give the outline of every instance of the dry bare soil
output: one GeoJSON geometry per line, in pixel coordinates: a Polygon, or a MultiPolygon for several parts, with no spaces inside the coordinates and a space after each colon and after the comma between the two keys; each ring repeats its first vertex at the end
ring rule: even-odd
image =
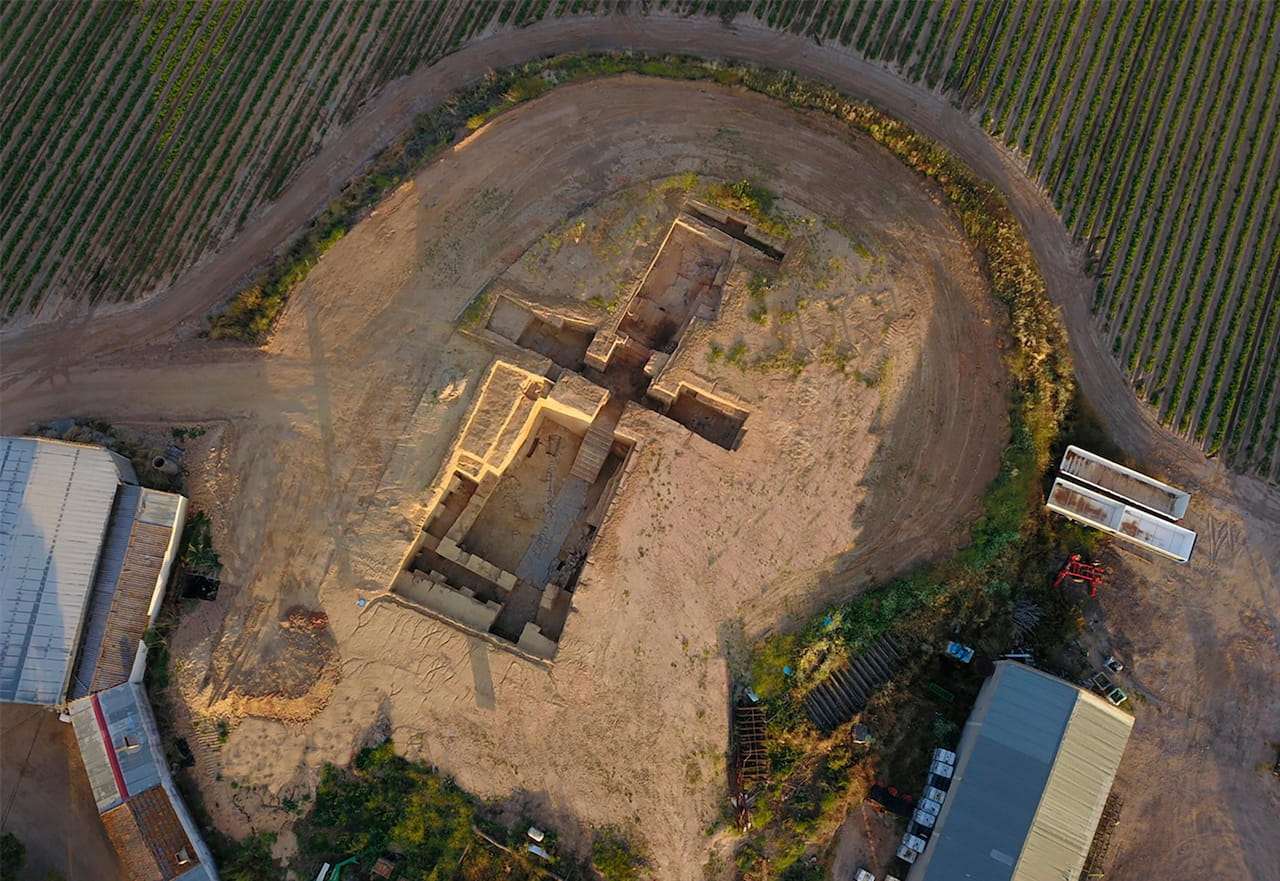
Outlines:
{"type": "MultiPolygon", "coordinates": [[[[343,762],[374,723],[386,726],[408,754],[434,761],[479,795],[524,798],[564,830],[609,821],[641,830],[660,877],[696,877],[711,845],[703,833],[722,799],[728,669],[746,639],[839,593],[955,548],[1005,437],[999,330],[962,237],[918,180],[873,146],[820,119],[717,87],[623,79],[566,87],[502,117],[420,174],[323,259],[291,304],[271,345],[260,352],[164,340],[131,349],[118,329],[108,328],[110,352],[85,364],[76,350],[96,350],[92,325],[46,331],[4,375],[6,431],[34,419],[90,410],[120,421],[209,424],[190,454],[195,502],[213,514],[228,585],[219,602],[185,618],[173,645],[191,725],[218,714],[240,721],[223,747],[204,737],[200,784],[220,826],[234,835],[286,826],[282,803],[309,790],[323,761],[343,762]],[[389,604],[355,605],[386,588],[492,349],[459,331],[455,320],[474,295],[503,272],[530,288],[612,260],[587,236],[538,264],[521,256],[569,230],[565,217],[602,218],[641,183],[683,171],[707,178],[767,180],[822,256],[855,239],[872,257],[840,260],[827,289],[754,345],[815,355],[799,374],[738,370],[757,398],[741,449],[730,453],[657,420],[588,564],[553,670],[540,669],[389,604]],[[333,641],[300,641],[279,623],[294,604],[328,611],[333,641]],[[852,347],[844,374],[817,356],[828,341],[852,347]]],[[[1162,475],[1198,493],[1187,523],[1206,537],[1189,567],[1132,559],[1095,636],[1122,648],[1145,696],[1119,785],[1127,803],[1113,849],[1116,875],[1274,877],[1280,872],[1273,834],[1280,794],[1258,767],[1280,727],[1276,687],[1280,506],[1273,488],[1231,476],[1145,419],[1112,361],[1097,350],[1066,237],[1031,186],[991,155],[974,164],[1010,194],[1072,331],[1083,384],[1124,446],[1162,475]]],[[[726,343],[758,329],[729,310],[722,318],[726,343]]],[[[553,294],[589,300],[593,292],[576,287],[553,294]]]]}

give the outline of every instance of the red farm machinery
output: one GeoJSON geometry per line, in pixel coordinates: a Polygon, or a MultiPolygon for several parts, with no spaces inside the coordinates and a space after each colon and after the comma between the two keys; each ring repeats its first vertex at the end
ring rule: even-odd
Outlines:
{"type": "Polygon", "coordinates": [[[1097,561],[1090,563],[1084,562],[1080,554],[1072,554],[1057,575],[1054,584],[1055,588],[1060,586],[1064,580],[1069,578],[1076,583],[1088,584],[1090,588],[1090,596],[1095,598],[1099,586],[1104,582],[1105,570],[1097,561]]]}

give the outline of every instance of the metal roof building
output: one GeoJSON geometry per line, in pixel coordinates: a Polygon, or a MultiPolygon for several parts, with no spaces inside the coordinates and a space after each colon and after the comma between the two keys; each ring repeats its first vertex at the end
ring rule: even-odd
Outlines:
{"type": "Polygon", "coordinates": [[[214,861],[195,823],[175,787],[145,690],[137,683],[126,683],[73,702],[68,709],[96,803],[108,834],[131,881],[218,881],[214,861]]]}
{"type": "Polygon", "coordinates": [[[0,438],[0,701],[53,705],[62,703],[68,684],[100,550],[107,528],[116,494],[122,482],[137,483],[129,462],[103,448],[26,438],[0,438]]]}
{"type": "Polygon", "coordinates": [[[188,501],[182,496],[140,488],[129,461],[103,448],[40,438],[0,438],[0,701],[59,706],[73,698],[126,681],[132,671],[142,633],[154,621],[179,544],[188,501]]]}
{"type": "Polygon", "coordinates": [[[184,496],[142,488],[128,460],[103,448],[40,438],[0,438],[0,701],[63,707],[71,697],[68,710],[100,816],[130,881],[218,881],[213,859],[173,782],[145,690],[139,685],[146,661],[141,638],[158,613],[181,538],[188,503],[184,496]]]}
{"type": "Polygon", "coordinates": [[[908,873],[907,881],[1059,881],[1080,876],[1134,720],[1103,699],[1058,678],[1013,662],[998,662],[995,674],[984,684],[960,741],[952,784],[927,847],[908,873]]]}

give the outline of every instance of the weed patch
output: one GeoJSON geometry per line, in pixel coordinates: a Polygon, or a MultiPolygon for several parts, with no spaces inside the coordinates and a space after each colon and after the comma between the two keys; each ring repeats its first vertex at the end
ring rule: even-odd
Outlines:
{"type": "MultiPolygon", "coordinates": [[[[546,831],[541,845],[552,857],[548,863],[527,853],[523,836],[527,821],[508,828],[494,820],[498,812],[472,796],[432,768],[396,755],[392,741],[359,751],[349,768],[325,765],[311,811],[298,825],[299,854],[291,868],[302,877],[321,862],[355,857],[362,872],[367,872],[379,857],[396,853],[401,876],[444,881],[488,881],[499,878],[527,881],[544,877],[547,868],[568,881],[583,881],[596,877],[585,862],[560,845],[555,831],[546,831]]],[[[607,881],[633,881],[645,860],[637,844],[614,828],[599,830],[591,849],[591,861],[607,881]]]]}
{"type": "Polygon", "coordinates": [[[722,208],[747,215],[758,226],[766,232],[776,236],[784,237],[790,234],[787,225],[774,211],[775,196],[772,192],[747,180],[741,180],[733,183],[723,183],[712,185],[707,194],[709,201],[722,208]]]}

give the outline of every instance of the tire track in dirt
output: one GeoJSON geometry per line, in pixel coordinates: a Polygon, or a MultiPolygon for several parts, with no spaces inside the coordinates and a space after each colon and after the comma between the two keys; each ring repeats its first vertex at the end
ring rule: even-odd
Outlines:
{"type": "MultiPolygon", "coordinates": [[[[611,18],[551,22],[482,40],[427,69],[391,85],[359,120],[308,164],[254,230],[191,272],[169,293],[140,306],[92,311],[78,319],[3,333],[4,427],[21,428],[23,408],[35,408],[60,375],[91,376],[99,389],[128,381],[128,368],[107,363],[143,343],[177,353],[174,325],[216,303],[247,267],[263,259],[381,145],[398,135],[409,116],[493,68],[545,54],[580,49],[633,48],[658,51],[719,52],[828,81],[854,96],[870,100],[948,146],[1009,198],[1071,333],[1070,347],[1083,391],[1106,420],[1119,444],[1154,470],[1198,494],[1187,524],[1195,528],[1223,518],[1241,533],[1240,551],[1178,568],[1136,561],[1137,586],[1168,583],[1167,603],[1152,590],[1131,590],[1132,613],[1117,616],[1125,632],[1157,634],[1136,654],[1134,669],[1159,665],[1171,703],[1160,718],[1143,711],[1130,748],[1134,768],[1146,773],[1123,772],[1135,821],[1123,822],[1116,841],[1119,862],[1174,877],[1202,868],[1260,879],[1274,876],[1276,853],[1258,833],[1256,819],[1276,807],[1239,768],[1237,750],[1226,740],[1220,748],[1200,719],[1211,719],[1228,729],[1270,730],[1277,723],[1277,709],[1263,704],[1270,654],[1240,658],[1232,670],[1211,664],[1234,639],[1244,638],[1239,611],[1248,606],[1273,611],[1280,603],[1280,496],[1274,486],[1230,472],[1166,430],[1136,397],[1089,316],[1093,284],[1081,271],[1082,255],[1043,192],[1026,177],[1023,162],[991,140],[970,117],[941,98],[847,53],[743,23],[726,28],[716,23],[657,17],[642,19],[611,18]],[[1214,846],[1198,848],[1178,863],[1148,828],[1177,828],[1186,811],[1178,805],[1221,806],[1204,828],[1214,834],[1214,846]],[[1175,794],[1158,785],[1172,774],[1184,782],[1175,794]],[[1176,707],[1197,707],[1194,719],[1176,707]],[[1193,740],[1203,747],[1193,752],[1184,747],[1193,740]]],[[[78,382],[57,405],[92,404],[94,387],[81,389],[78,382]]],[[[273,387],[291,387],[294,380],[272,368],[273,387]]],[[[1274,634],[1279,626],[1272,611],[1259,625],[1274,634]]],[[[295,381],[305,389],[311,374],[300,365],[295,381]]]]}
{"type": "MultiPolygon", "coordinates": [[[[428,108],[491,69],[562,51],[624,49],[702,53],[711,45],[721,54],[787,69],[831,83],[856,97],[869,100],[946,145],[1008,197],[1044,273],[1051,297],[1063,309],[1078,374],[1087,395],[1108,418],[1120,441],[1138,454],[1164,457],[1188,467],[1202,455],[1164,430],[1154,415],[1137,401],[1090,320],[1088,304],[1092,283],[1081,271],[1082,256],[1046,196],[1026,175],[1019,159],[990,139],[971,118],[941,97],[846,52],[743,22],[727,27],[715,22],[656,16],[642,18],[614,17],[546,22],[517,31],[499,31],[410,76],[392,83],[364,114],[301,170],[279,200],[264,210],[261,224],[191,271],[169,291],[137,307],[90,309],[86,315],[31,328],[8,328],[0,334],[7,375],[44,363],[49,347],[67,327],[93,322],[82,341],[81,361],[142,343],[173,339],[173,327],[190,315],[203,313],[221,300],[247,268],[261,262],[314,210],[337,191],[377,149],[394,139],[412,115],[428,108]]],[[[1228,479],[1223,468],[1202,466],[1190,470],[1218,485],[1228,479]]]]}

